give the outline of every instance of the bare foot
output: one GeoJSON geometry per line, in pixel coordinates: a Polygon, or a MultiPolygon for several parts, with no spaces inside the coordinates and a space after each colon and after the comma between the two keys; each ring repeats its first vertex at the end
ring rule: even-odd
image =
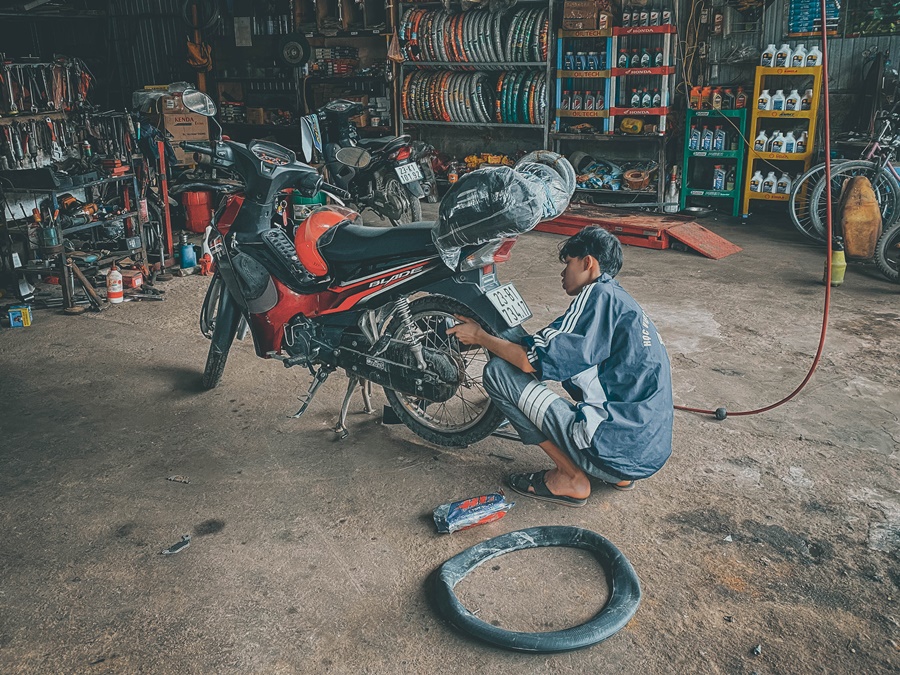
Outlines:
{"type": "Polygon", "coordinates": [[[590,481],[584,473],[576,476],[568,476],[559,471],[560,470],[556,468],[546,471],[544,478],[547,487],[554,495],[572,497],[578,499],[585,499],[589,497],[591,493],[591,488],[590,481]]]}

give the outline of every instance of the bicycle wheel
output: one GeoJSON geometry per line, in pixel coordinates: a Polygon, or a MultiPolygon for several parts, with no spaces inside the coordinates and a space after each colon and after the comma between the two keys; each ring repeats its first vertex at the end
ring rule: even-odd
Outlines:
{"type": "Polygon", "coordinates": [[[896,283],[900,283],[900,222],[894,224],[891,228],[885,230],[879,239],[876,245],[875,256],[875,262],[880,272],[887,278],[896,283]]]}
{"type": "Polygon", "coordinates": [[[815,225],[809,207],[812,193],[816,185],[825,177],[825,165],[821,164],[812,167],[804,173],[794,182],[789,202],[789,211],[793,224],[802,234],[814,241],[823,242],[824,236],[815,225]]]}
{"type": "MultiPolygon", "coordinates": [[[[840,197],[844,182],[848,178],[856,176],[865,176],[870,180],[877,201],[881,208],[883,228],[888,229],[900,216],[900,184],[891,172],[881,169],[881,165],[864,159],[840,163],[836,168],[833,167],[830,181],[832,200],[832,215],[835,223],[839,214],[840,197]]],[[[813,224],[823,240],[826,233],[827,201],[825,197],[826,180],[820,180],[811,193],[809,209],[813,224]]]]}

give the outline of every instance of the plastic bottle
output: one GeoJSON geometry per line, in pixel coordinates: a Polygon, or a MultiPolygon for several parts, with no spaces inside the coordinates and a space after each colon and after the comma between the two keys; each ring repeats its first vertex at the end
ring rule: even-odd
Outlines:
{"type": "Polygon", "coordinates": [[[712,101],[712,88],[708,86],[701,88],[701,109],[706,110],[711,109],[712,101]]]}
{"type": "Polygon", "coordinates": [[[575,70],[587,70],[587,56],[585,52],[577,52],[575,59],[575,70]]]}
{"type": "Polygon", "coordinates": [[[677,213],[679,209],[679,200],[676,179],[676,170],[674,166],[673,169],[664,201],[663,210],[666,213],[677,213]]]}
{"type": "Polygon", "coordinates": [[[799,111],[801,108],[801,96],[796,88],[791,90],[790,94],[787,97],[785,103],[785,110],[792,111],[799,111]]]}
{"type": "Polygon", "coordinates": [[[640,55],[638,49],[634,48],[632,51],[630,62],[630,68],[636,68],[640,66],[640,55]]]}
{"type": "Polygon", "coordinates": [[[729,151],[737,151],[739,146],[740,141],[740,137],[739,133],[735,132],[735,133],[730,134],[729,145],[729,151]]]}
{"type": "Polygon", "coordinates": [[[124,297],[123,278],[114,263],[107,274],[106,282],[107,284],[107,299],[110,304],[118,304],[124,302],[124,297]]]}
{"type": "Polygon", "coordinates": [[[771,145],[771,152],[778,153],[784,153],[785,137],[781,132],[777,132],[772,140],[771,145]]]}
{"type": "Polygon", "coordinates": [[[728,88],[723,91],[722,96],[722,109],[730,110],[734,108],[735,100],[734,91],[730,88],[728,88]]]}
{"type": "Polygon", "coordinates": [[[725,132],[721,126],[716,126],[715,129],[712,149],[715,151],[725,151],[726,136],[725,132]]]}
{"type": "Polygon", "coordinates": [[[780,89],[779,88],[771,98],[771,110],[785,110],[786,97],[783,90],[780,89]]]}
{"type": "Polygon", "coordinates": [[[708,151],[712,150],[712,147],[714,135],[713,131],[706,126],[703,126],[701,136],[701,144],[700,148],[704,151],[708,151]]]}
{"type": "Polygon", "coordinates": [[[805,47],[803,44],[799,44],[793,51],[791,58],[790,66],[793,68],[800,68],[805,67],[807,52],[805,47]]]}
{"type": "Polygon", "coordinates": [[[672,11],[669,7],[664,7],[661,12],[661,25],[669,25],[673,23],[673,16],[672,11]]]}
{"type": "Polygon", "coordinates": [[[641,97],[636,88],[632,89],[631,103],[631,108],[639,108],[641,103],[641,97]]]}
{"type": "Polygon", "coordinates": [[[572,96],[571,103],[571,108],[573,111],[582,110],[583,108],[583,95],[581,91],[575,91],[572,96]]]}
{"type": "Polygon", "coordinates": [[[654,89],[652,99],[652,107],[657,108],[661,106],[661,94],[659,89],[654,89]]]}
{"type": "Polygon", "coordinates": [[[650,108],[652,104],[652,95],[648,92],[647,88],[644,88],[642,93],[641,102],[641,107],[646,108],[650,108]]]}
{"type": "Polygon", "coordinates": [[[649,25],[654,26],[659,26],[661,19],[660,11],[658,7],[652,6],[649,11],[649,25]]]}
{"type": "MultiPolygon", "coordinates": [[[[844,279],[846,268],[847,266],[843,241],[841,237],[837,236],[833,238],[831,258],[831,286],[837,286],[842,284],[844,279]]],[[[823,284],[827,283],[827,277],[828,267],[826,262],[823,277],[823,284]]]]}
{"type": "Polygon", "coordinates": [[[654,67],[662,67],[664,64],[664,56],[661,48],[656,48],[656,52],[654,58],[654,67]]]}
{"type": "Polygon", "coordinates": [[[796,152],[797,141],[792,131],[789,131],[784,138],[784,145],[783,152],[788,154],[792,154],[796,152]]]}
{"type": "Polygon", "coordinates": [[[571,109],[571,94],[569,90],[564,90],[561,97],[560,102],[560,110],[567,110],[571,109]]]}
{"type": "Polygon", "coordinates": [[[813,46],[808,52],[806,56],[805,67],[817,67],[821,65],[822,53],[818,46],[813,46]]]}
{"type": "Polygon", "coordinates": [[[799,154],[804,154],[807,152],[808,140],[808,131],[803,131],[800,136],[796,141],[795,152],[799,154]]]}
{"type": "Polygon", "coordinates": [[[772,110],[772,97],[769,92],[769,90],[764,90],[757,98],[757,108],[760,110],[772,110]]]}
{"type": "Polygon", "coordinates": [[[564,70],[569,71],[575,70],[575,56],[573,52],[570,51],[565,53],[564,60],[564,70]]]}
{"type": "Polygon", "coordinates": [[[712,109],[719,110],[722,108],[722,94],[721,89],[717,87],[713,91],[711,102],[712,109]]]}
{"type": "Polygon", "coordinates": [[[812,89],[807,89],[801,98],[801,110],[810,110],[812,101],[813,95],[812,89]]]}
{"type": "Polygon", "coordinates": [[[689,137],[689,142],[688,146],[689,150],[694,151],[699,150],[700,146],[701,134],[700,130],[697,128],[696,124],[692,124],[691,127],[689,137]]]}
{"type": "Polygon", "coordinates": [[[754,142],[754,150],[758,152],[764,152],[767,146],[768,146],[769,138],[765,131],[761,130],[754,142]]]}
{"type": "Polygon", "coordinates": [[[592,91],[586,91],[584,95],[583,104],[584,110],[589,111],[595,110],[596,99],[592,91]]]}
{"type": "Polygon", "coordinates": [[[622,27],[631,27],[632,10],[631,6],[625,5],[622,10],[621,21],[622,27]]]}
{"type": "Polygon", "coordinates": [[[774,171],[770,171],[765,178],[762,183],[762,192],[767,193],[774,193],[777,181],[774,171]]]}
{"type": "Polygon", "coordinates": [[[743,86],[739,86],[735,98],[735,109],[743,109],[747,107],[747,96],[742,87],[743,86]]]}
{"type": "Polygon", "coordinates": [[[619,68],[628,68],[629,58],[626,49],[621,49],[618,59],[618,64],[617,64],[619,68]]]}
{"type": "Polygon", "coordinates": [[[736,184],[736,172],[734,166],[729,168],[729,169],[726,175],[725,182],[725,190],[729,192],[734,191],[736,184]]]}
{"type": "Polygon", "coordinates": [[[589,52],[587,56],[587,70],[594,71],[600,70],[600,63],[599,54],[596,52],[589,52]]]}
{"type": "Polygon", "coordinates": [[[792,55],[792,51],[787,43],[785,43],[777,50],[775,57],[775,67],[789,67],[791,62],[792,55]]]}
{"type": "Polygon", "coordinates": [[[195,251],[192,244],[189,243],[187,233],[182,233],[180,236],[180,244],[179,248],[180,254],[180,265],[182,269],[195,267],[197,264],[197,259],[195,251]]]}
{"type": "Polygon", "coordinates": [[[694,110],[700,110],[701,106],[701,86],[696,86],[691,88],[689,103],[689,107],[694,110]]]}
{"type": "Polygon", "coordinates": [[[651,63],[651,56],[649,50],[645,48],[642,52],[640,62],[641,68],[646,68],[650,67],[651,63]]]}
{"type": "Polygon", "coordinates": [[[751,192],[761,192],[762,190],[763,177],[760,171],[757,170],[751,178],[749,187],[751,192]]]}
{"type": "Polygon", "coordinates": [[[792,186],[792,181],[786,172],[784,172],[777,182],[775,192],[781,194],[790,194],[792,186]]]}
{"type": "Polygon", "coordinates": [[[714,165],[712,189],[715,190],[725,190],[725,171],[723,165],[714,165]]]}
{"type": "MultiPolygon", "coordinates": [[[[639,16],[640,26],[649,26],[649,11],[647,7],[645,7],[640,10],[639,16]]],[[[633,17],[632,20],[633,23],[633,17]]]]}
{"type": "Polygon", "coordinates": [[[762,53],[761,58],[760,65],[764,67],[772,67],[775,65],[775,61],[776,47],[774,43],[770,43],[762,53]]]}

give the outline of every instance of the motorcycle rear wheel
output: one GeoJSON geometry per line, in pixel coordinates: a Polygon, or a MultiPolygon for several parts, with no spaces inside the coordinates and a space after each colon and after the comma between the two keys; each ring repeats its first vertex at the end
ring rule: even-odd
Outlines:
{"type": "Polygon", "coordinates": [[[388,220],[394,226],[422,221],[422,212],[420,200],[410,193],[392,171],[390,174],[382,173],[375,175],[380,188],[388,200],[392,198],[406,203],[406,207],[398,219],[393,219],[379,212],[379,216],[388,220]]]}
{"type": "MultiPolygon", "coordinates": [[[[486,330],[492,333],[490,327],[468,307],[457,301],[441,296],[426,296],[409,303],[413,321],[424,336],[423,345],[427,348],[440,350],[466,365],[463,381],[452,398],[442,403],[431,402],[385,388],[384,392],[392,409],[405,425],[417,435],[433,444],[450,447],[464,447],[484,439],[496,430],[505,417],[489,396],[482,385],[482,372],[491,355],[482,347],[465,347],[456,338],[446,335],[446,329],[456,324],[454,315],[466,316],[476,321],[486,330]]],[[[403,326],[396,317],[388,327],[388,332],[399,338],[403,337],[403,326]]]]}

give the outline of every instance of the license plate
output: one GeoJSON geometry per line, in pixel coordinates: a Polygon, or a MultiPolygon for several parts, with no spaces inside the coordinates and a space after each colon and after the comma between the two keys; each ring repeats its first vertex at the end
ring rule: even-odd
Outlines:
{"type": "Polygon", "coordinates": [[[512,283],[509,283],[487,292],[486,295],[490,301],[503,317],[510,327],[519,325],[532,316],[532,314],[526,303],[512,283]]]}
{"type": "Polygon", "coordinates": [[[405,184],[423,179],[423,175],[417,163],[411,162],[412,163],[402,164],[394,168],[401,183],[405,184]]]}

